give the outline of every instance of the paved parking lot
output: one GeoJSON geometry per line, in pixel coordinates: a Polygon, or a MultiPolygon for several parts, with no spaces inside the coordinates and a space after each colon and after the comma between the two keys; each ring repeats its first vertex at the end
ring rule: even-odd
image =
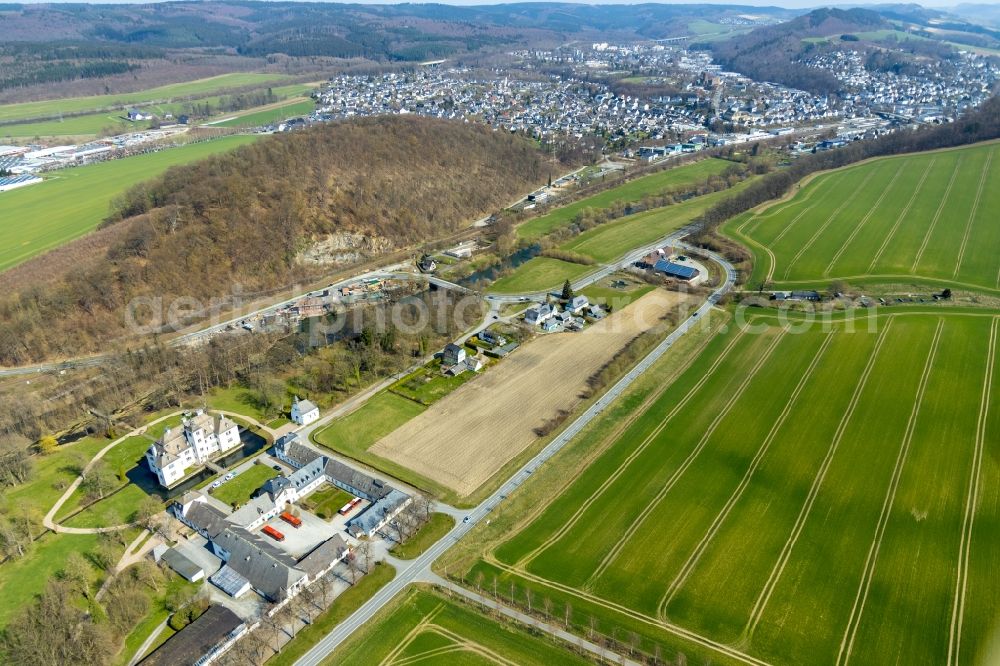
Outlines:
{"type": "Polygon", "coordinates": [[[270,537],[258,531],[260,537],[276,544],[296,559],[301,559],[319,544],[337,534],[339,528],[306,511],[300,511],[299,517],[302,521],[302,526],[297,528],[276,517],[266,523],[286,536],[282,542],[273,541],[270,537]]]}

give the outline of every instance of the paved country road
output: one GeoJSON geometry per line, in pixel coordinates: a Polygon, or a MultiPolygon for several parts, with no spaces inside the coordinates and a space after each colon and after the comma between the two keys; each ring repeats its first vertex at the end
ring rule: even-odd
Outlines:
{"type": "MultiPolygon", "coordinates": [[[[707,300],[634,367],[537,454],[527,462],[490,496],[477,506],[465,513],[467,519],[457,522],[452,530],[415,560],[398,563],[397,576],[357,610],[327,634],[308,652],[296,662],[296,666],[317,666],[352,634],[369,620],[407,586],[414,582],[433,581],[438,577],[430,570],[433,562],[487,516],[514,491],[530,478],[531,474],[558,452],[670,349],[681,337],[697,325],[712,309],[721,297],[733,288],[737,275],[734,267],[718,254],[700,250],[724,268],[726,276],[723,284],[714,290],[707,300]]],[[[538,628],[546,631],[553,628],[535,623],[538,628]]],[[[685,244],[679,243],[683,248],[694,249],[685,244]]]]}

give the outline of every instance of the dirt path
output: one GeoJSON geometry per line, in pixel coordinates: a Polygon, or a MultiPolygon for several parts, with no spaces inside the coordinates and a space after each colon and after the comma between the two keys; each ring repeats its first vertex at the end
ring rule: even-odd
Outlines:
{"type": "MultiPolygon", "coordinates": [[[[130,523],[119,525],[96,528],[83,528],[65,527],[55,521],[55,517],[63,505],[81,485],[85,476],[101,458],[122,442],[133,437],[142,435],[152,426],[182,414],[188,410],[179,410],[160,417],[131,431],[108,444],[95,455],[85,467],[81,475],[74,480],[45,516],[43,520],[43,526],[57,533],[76,534],[94,534],[118,531],[134,527],[136,523],[130,523]]],[[[250,417],[240,414],[223,410],[209,410],[209,411],[240,419],[274,436],[274,431],[250,417]]]]}
{"type": "Polygon", "coordinates": [[[582,332],[544,335],[527,344],[476,381],[468,382],[375,444],[370,451],[400,464],[467,497],[515,457],[538,439],[535,430],[562,410],[570,413],[582,400],[580,394],[587,389],[587,379],[602,367],[635,336],[655,326],[666,311],[688,300],[686,295],[656,289],[626,308],[590,326],[582,332]]]}

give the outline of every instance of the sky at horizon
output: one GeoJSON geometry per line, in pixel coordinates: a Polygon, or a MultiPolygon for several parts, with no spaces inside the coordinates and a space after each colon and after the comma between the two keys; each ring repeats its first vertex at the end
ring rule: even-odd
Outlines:
{"type": "MultiPolygon", "coordinates": [[[[719,4],[741,6],[770,6],[794,9],[813,9],[823,7],[846,7],[873,6],[898,3],[884,2],[859,2],[855,0],[832,0],[825,2],[810,0],[688,0],[649,2],[645,0],[512,0],[506,2],[498,2],[494,0],[406,0],[410,4],[444,4],[458,6],[465,6],[511,4],[523,2],[568,2],[574,4],[609,5],[654,4],[719,4]]],[[[989,2],[969,2],[965,0],[934,0],[934,2],[913,3],[929,8],[940,8],[944,9],[961,5],[993,5],[989,2]]],[[[92,0],[81,4],[151,4],[167,0],[92,0]]],[[[404,4],[397,0],[348,0],[338,4],[404,4]]],[[[81,3],[81,0],[21,0],[18,4],[44,4],[81,3]]],[[[331,0],[292,0],[303,2],[328,2],[331,0]]],[[[269,0],[258,0],[265,3],[269,0]]]]}

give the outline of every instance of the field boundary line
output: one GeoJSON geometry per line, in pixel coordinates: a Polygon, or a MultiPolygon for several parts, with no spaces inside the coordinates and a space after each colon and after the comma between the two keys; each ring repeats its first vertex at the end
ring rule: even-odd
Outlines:
{"type": "Polygon", "coordinates": [[[970,235],[981,200],[984,185],[990,170],[993,156],[993,151],[989,151],[981,174],[973,204],[969,214],[958,256],[953,273],[952,279],[956,279],[962,264],[970,235]]]}
{"type": "Polygon", "coordinates": [[[665,616],[667,608],[695,568],[706,550],[743,494],[774,440],[790,414],[800,395],[829,347],[835,332],[831,330],[817,350],[805,372],[800,378],[796,386],[764,440],[739,484],[714,520],[709,529],[697,545],[677,575],[668,587],[658,606],[658,615],[665,616]]]}
{"type": "Polygon", "coordinates": [[[922,372],[904,434],[878,520],[874,537],[870,545],[862,573],[862,577],[841,643],[836,663],[846,665],[850,659],[869,593],[886,528],[891,517],[891,511],[909,452],[917,422],[938,349],[944,324],[944,319],[938,319],[937,327],[922,372]]]}
{"type": "Polygon", "coordinates": [[[661,421],[636,449],[594,492],[577,510],[563,526],[541,544],[518,560],[513,566],[523,568],[572,529],[589,507],[594,504],[608,487],[624,474],[626,469],[652,442],[666,426],[683,408],[714,374],[738,342],[744,338],[747,329],[742,327],[699,381],[685,396],[661,421]]]}
{"type": "Polygon", "coordinates": [[[751,637],[759,624],[765,609],[790,558],[792,552],[805,525],[841,441],[871,375],[892,324],[891,317],[880,332],[865,368],[855,388],[847,408],[841,418],[827,452],[816,475],[790,534],[752,610],[743,634],[745,638],[751,637]]]}
{"type": "Polygon", "coordinates": [[[833,266],[839,259],[861,231],[866,225],[892,189],[895,185],[907,162],[902,162],[890,181],[871,208],[854,228],[828,264],[823,273],[823,277],[828,277],[833,266]]]}
{"type": "Polygon", "coordinates": [[[994,317],[991,327],[990,333],[986,372],[984,376],[977,427],[973,466],[970,476],[963,519],[959,553],[959,562],[949,632],[949,644],[947,662],[948,666],[959,663],[960,647],[968,580],[968,573],[971,549],[971,542],[980,485],[981,470],[989,410],[994,369],[996,358],[997,329],[1000,318],[994,317]]]}
{"type": "Polygon", "coordinates": [[[487,563],[511,574],[570,595],[651,626],[661,629],[675,636],[713,650],[749,666],[773,666],[766,661],[745,653],[734,647],[721,643],[678,625],[655,618],[617,603],[578,589],[525,572],[517,570],[495,560],[487,560],[487,563]]]}
{"type": "Polygon", "coordinates": [[[813,235],[799,250],[785,268],[784,277],[786,279],[791,268],[825,231],[844,208],[852,201],[852,197],[845,197],[844,201],[840,204],[813,235]]]}
{"type": "Polygon", "coordinates": [[[910,273],[915,274],[919,263],[928,245],[933,232],[936,228],[938,222],[952,191],[953,186],[962,164],[962,159],[960,155],[956,160],[952,174],[938,207],[925,234],[920,247],[911,266],[910,273]]]}
{"type": "MultiPolygon", "coordinates": [[[[690,355],[673,373],[673,378],[651,391],[641,404],[611,430],[594,450],[582,458],[579,469],[586,469],[608,450],[612,444],[648,410],[694,363],[719,332],[721,326],[717,326],[715,331],[697,345],[690,355]]],[[[567,476],[556,491],[534,505],[531,509],[515,522],[511,533],[507,539],[526,528],[560,497],[578,479],[574,476],[567,476]]]]}
{"type": "Polygon", "coordinates": [[[924,184],[933,166],[936,162],[937,157],[935,156],[929,162],[911,196],[904,208],[900,212],[894,224],[884,239],[882,244],[873,258],[867,269],[869,273],[873,272],[876,265],[889,245],[915,201],[917,196],[921,191],[924,184]]]}
{"type": "Polygon", "coordinates": [[[787,330],[783,328],[756,362],[750,371],[705,431],[698,443],[654,497],[643,509],[621,537],[608,552],[584,584],[585,589],[596,582],[623,550],[628,542],[635,534],[649,515],[654,511],[698,457],[723,419],[727,416],[785,336],[787,330]]]}

